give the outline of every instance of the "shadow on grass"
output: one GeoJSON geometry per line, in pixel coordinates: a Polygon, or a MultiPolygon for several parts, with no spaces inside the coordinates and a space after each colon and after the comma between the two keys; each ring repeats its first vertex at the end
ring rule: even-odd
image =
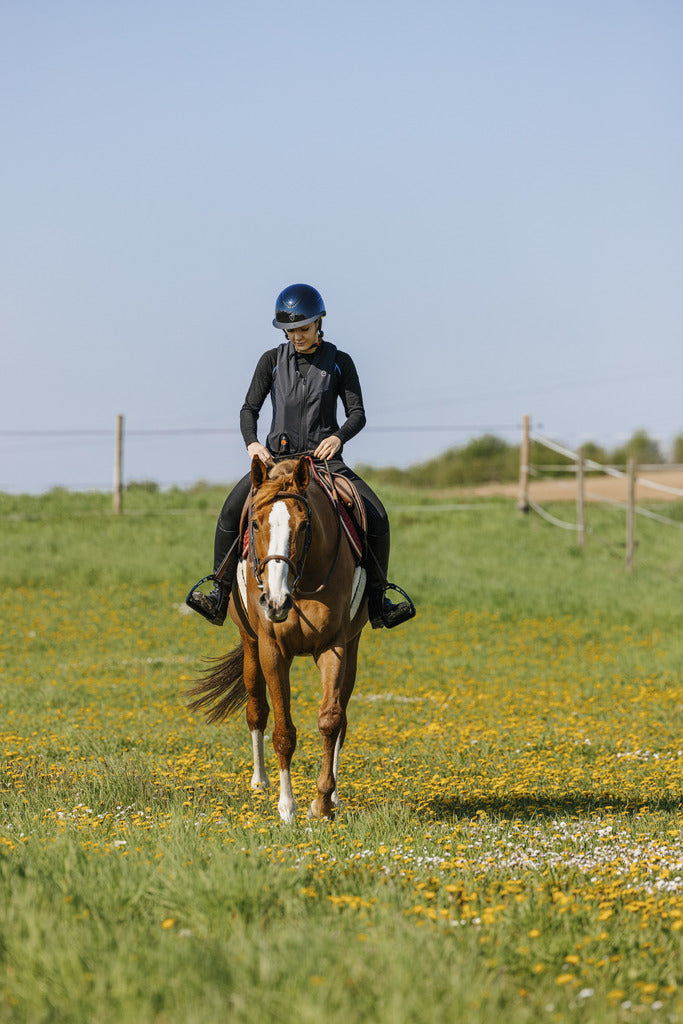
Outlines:
{"type": "Polygon", "coordinates": [[[633,815],[645,813],[659,813],[668,814],[679,813],[683,805],[683,794],[668,795],[652,800],[645,800],[610,792],[577,791],[555,796],[546,796],[532,792],[505,796],[463,798],[457,797],[435,798],[423,806],[434,820],[449,821],[476,817],[479,813],[494,817],[528,820],[543,818],[579,817],[604,812],[615,814],[633,815]]]}

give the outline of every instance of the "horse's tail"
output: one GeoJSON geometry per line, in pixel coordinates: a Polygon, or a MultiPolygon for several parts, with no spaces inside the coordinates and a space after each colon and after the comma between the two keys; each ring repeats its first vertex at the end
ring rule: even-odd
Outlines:
{"type": "Polygon", "coordinates": [[[192,687],[185,692],[185,696],[196,698],[187,706],[194,711],[204,710],[209,723],[216,723],[230,716],[240,709],[247,701],[247,694],[243,674],[244,652],[241,642],[236,648],[223,658],[213,659],[215,667],[207,669],[203,678],[196,681],[192,687]]]}

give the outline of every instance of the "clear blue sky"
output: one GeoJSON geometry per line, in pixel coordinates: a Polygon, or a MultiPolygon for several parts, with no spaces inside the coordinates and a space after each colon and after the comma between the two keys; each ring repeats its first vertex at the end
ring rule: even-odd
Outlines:
{"type": "Polygon", "coordinates": [[[248,468],[240,435],[147,436],[136,431],[234,427],[257,357],[281,339],[271,326],[274,297],[287,284],[302,280],[317,286],[327,302],[326,337],[353,355],[361,376],[370,426],[345,449],[348,463],[403,464],[420,461],[490,429],[513,442],[524,412],[554,437],[573,445],[590,438],[612,446],[643,426],[665,446],[683,430],[683,5],[677,0],[477,0],[299,2],[204,0],[101,3],[0,0],[1,207],[0,326],[0,430],[103,430],[103,437],[0,436],[0,490],[111,486],[115,416],[124,413],[127,432],[125,478],[184,484],[200,479],[231,481],[248,468]],[[398,425],[444,428],[399,434],[381,429],[398,425]]]}

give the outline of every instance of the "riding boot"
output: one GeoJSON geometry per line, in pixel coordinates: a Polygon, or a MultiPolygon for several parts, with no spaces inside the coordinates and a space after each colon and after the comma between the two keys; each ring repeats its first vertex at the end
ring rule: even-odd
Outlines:
{"type": "Polygon", "coordinates": [[[391,628],[413,617],[416,613],[414,604],[402,590],[389,583],[386,575],[388,567],[390,544],[390,533],[379,535],[367,535],[368,554],[366,561],[368,601],[368,614],[372,628],[376,629],[384,627],[391,628]],[[407,599],[395,604],[386,597],[386,591],[394,589],[407,599]]]}
{"type": "Polygon", "coordinates": [[[224,530],[219,523],[216,530],[214,549],[214,568],[213,589],[208,595],[198,590],[191,592],[191,602],[188,598],[188,604],[213,624],[220,626],[224,623],[227,614],[230,596],[236,572],[239,554],[238,532],[224,530]]]}

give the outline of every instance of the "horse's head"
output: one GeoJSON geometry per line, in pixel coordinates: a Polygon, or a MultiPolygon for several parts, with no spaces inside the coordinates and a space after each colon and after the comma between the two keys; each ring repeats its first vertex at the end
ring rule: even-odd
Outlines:
{"type": "Polygon", "coordinates": [[[293,604],[290,588],[294,590],[302,571],[311,533],[311,510],[305,492],[310,480],[309,462],[305,457],[277,464],[269,473],[260,458],[254,457],[251,468],[251,476],[253,491],[250,522],[250,556],[255,577],[262,592],[258,601],[265,615],[272,622],[284,622],[293,604]]]}

